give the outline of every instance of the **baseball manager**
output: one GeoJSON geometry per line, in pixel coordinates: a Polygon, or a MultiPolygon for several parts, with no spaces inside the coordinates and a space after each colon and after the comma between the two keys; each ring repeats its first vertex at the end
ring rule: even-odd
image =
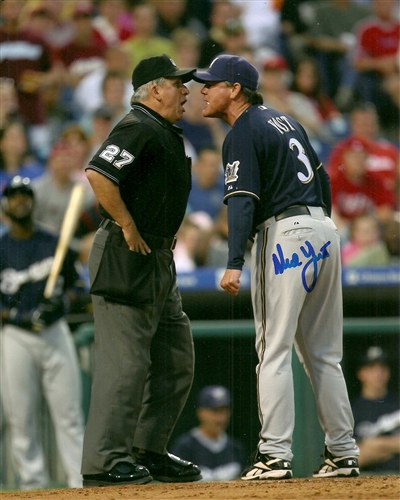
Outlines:
{"type": "Polygon", "coordinates": [[[208,71],[194,72],[194,79],[204,83],[202,91],[205,103],[203,116],[220,118],[232,127],[223,143],[223,161],[225,172],[225,190],[224,201],[228,207],[228,236],[229,254],[227,268],[220,285],[229,294],[238,295],[246,243],[249,238],[254,239],[251,258],[251,289],[256,331],[258,408],[261,425],[260,440],[253,465],[241,475],[243,480],[288,479],[292,477],[292,437],[294,425],[293,373],[291,365],[293,344],[311,382],[316,398],[320,423],[325,433],[324,461],[314,477],[355,476],[359,474],[357,461],[358,449],[352,436],[354,423],[340,363],[342,355],[342,301],[339,235],[330,217],[331,203],[329,178],[312,147],[302,126],[290,116],[263,105],[262,95],[257,91],[258,71],[241,56],[220,55],[212,62],[208,71]]]}

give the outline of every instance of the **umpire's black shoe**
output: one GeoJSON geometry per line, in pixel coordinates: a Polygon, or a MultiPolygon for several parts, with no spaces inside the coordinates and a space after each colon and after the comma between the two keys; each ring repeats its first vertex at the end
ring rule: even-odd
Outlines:
{"type": "Polygon", "coordinates": [[[141,450],[137,450],[134,454],[134,460],[139,464],[143,465],[149,470],[152,477],[156,480],[162,482],[189,482],[201,480],[202,478],[201,472],[198,466],[190,462],[181,459],[169,453],[163,454],[141,450]]]}
{"type": "Polygon", "coordinates": [[[97,474],[83,475],[83,487],[108,486],[139,484],[144,484],[149,482],[153,479],[147,468],[141,465],[132,464],[127,462],[119,462],[110,471],[97,474]]]}

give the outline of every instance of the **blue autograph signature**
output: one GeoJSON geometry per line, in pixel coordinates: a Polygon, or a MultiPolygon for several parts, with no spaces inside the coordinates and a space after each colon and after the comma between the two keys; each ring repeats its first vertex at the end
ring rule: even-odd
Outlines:
{"type": "MultiPolygon", "coordinates": [[[[330,255],[327,248],[331,243],[331,241],[326,242],[321,248],[317,255],[311,243],[306,240],[305,242],[305,246],[300,246],[300,249],[304,257],[309,259],[304,265],[302,272],[302,282],[305,290],[309,293],[313,290],[316,284],[318,272],[317,262],[329,257],[330,255]],[[313,265],[313,279],[311,284],[309,287],[306,281],[306,272],[310,265],[313,265]]],[[[304,264],[300,260],[299,253],[293,253],[291,259],[285,257],[281,245],[277,244],[276,246],[277,254],[273,253],[272,258],[276,275],[283,274],[285,270],[302,266],[304,264]]]]}

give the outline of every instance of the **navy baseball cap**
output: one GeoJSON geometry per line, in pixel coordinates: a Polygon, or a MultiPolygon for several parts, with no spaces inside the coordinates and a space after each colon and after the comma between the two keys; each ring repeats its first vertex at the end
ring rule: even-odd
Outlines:
{"type": "Polygon", "coordinates": [[[204,387],[200,392],[198,396],[198,407],[206,408],[210,408],[225,407],[230,406],[231,400],[230,394],[227,388],[223,386],[217,385],[213,385],[204,387]]]}
{"type": "Polygon", "coordinates": [[[193,74],[193,79],[198,82],[202,83],[227,81],[231,83],[240,83],[244,87],[254,91],[258,89],[258,81],[259,75],[257,69],[245,59],[241,56],[229,55],[220,55],[215,58],[210,65],[209,69],[205,71],[195,71],[193,74]]]}
{"type": "Polygon", "coordinates": [[[12,178],[9,182],[4,189],[2,194],[4,197],[8,197],[12,196],[17,193],[22,193],[34,198],[34,192],[31,186],[30,178],[26,177],[22,177],[18,175],[12,178]]]}
{"type": "Polygon", "coordinates": [[[180,78],[184,84],[185,83],[193,79],[193,75],[195,68],[191,69],[179,70],[172,58],[165,54],[148,58],[141,60],[133,71],[132,78],[132,84],[135,90],[136,89],[149,82],[162,77],[169,78],[180,78]]]}
{"type": "Polygon", "coordinates": [[[387,365],[388,363],[388,357],[386,352],[379,346],[370,346],[367,350],[359,359],[359,367],[370,365],[375,363],[379,363],[387,365]]]}

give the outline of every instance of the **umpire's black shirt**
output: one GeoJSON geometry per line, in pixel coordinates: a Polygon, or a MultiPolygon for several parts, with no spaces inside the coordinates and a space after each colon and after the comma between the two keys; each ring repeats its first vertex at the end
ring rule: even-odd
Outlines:
{"type": "MultiPolygon", "coordinates": [[[[179,127],[172,125],[157,113],[143,104],[135,104],[127,115],[116,125],[90,162],[87,169],[93,169],[106,177],[119,186],[121,196],[139,231],[163,237],[173,237],[178,230],[184,217],[191,185],[191,165],[190,158],[186,157],[183,140],[182,131],[179,127]]],[[[110,217],[101,206],[100,211],[104,217],[110,217]]]]}

